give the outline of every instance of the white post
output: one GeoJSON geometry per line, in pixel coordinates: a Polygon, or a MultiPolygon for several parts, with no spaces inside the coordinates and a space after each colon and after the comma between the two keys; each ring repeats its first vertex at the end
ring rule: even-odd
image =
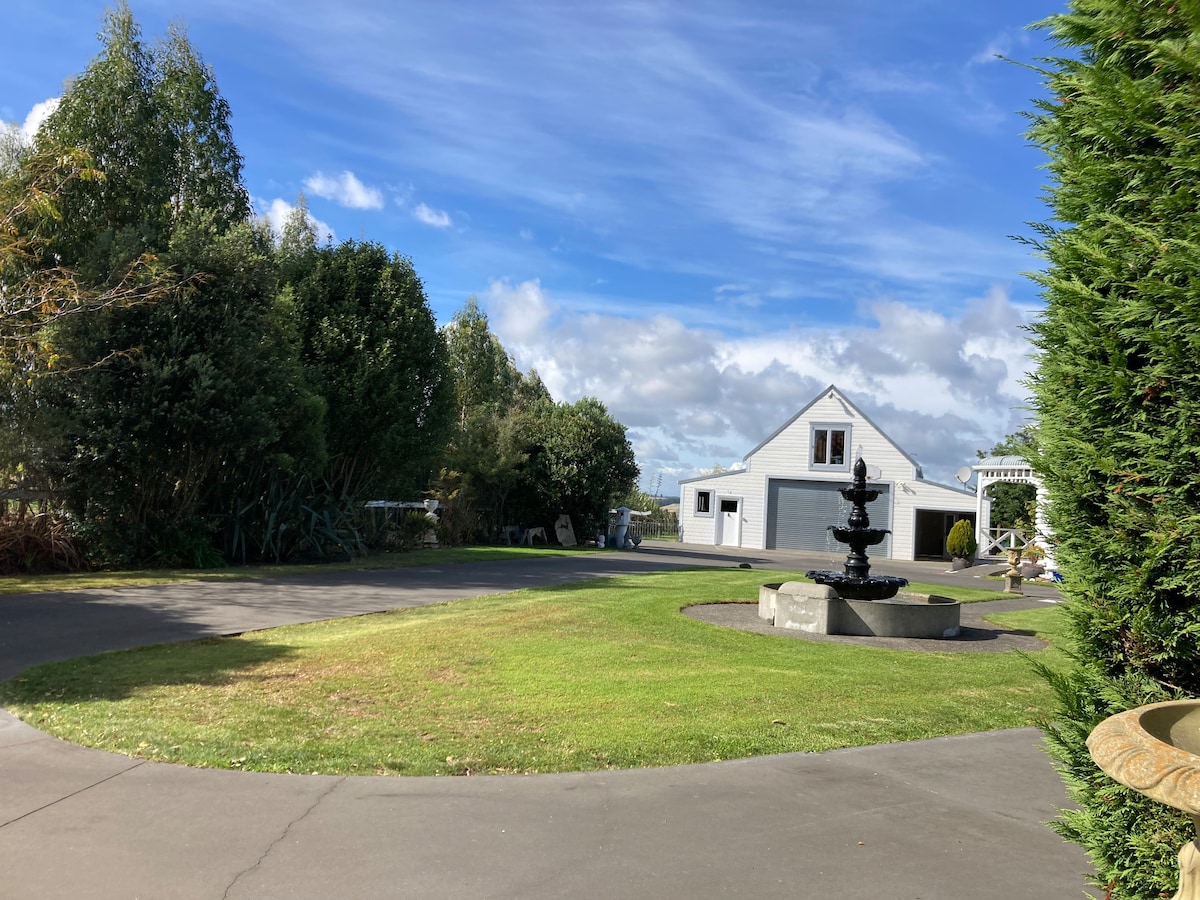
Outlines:
{"type": "Polygon", "coordinates": [[[986,503],[985,488],[991,482],[986,480],[981,473],[977,486],[976,530],[977,554],[987,545],[990,528],[990,504],[986,503]]]}

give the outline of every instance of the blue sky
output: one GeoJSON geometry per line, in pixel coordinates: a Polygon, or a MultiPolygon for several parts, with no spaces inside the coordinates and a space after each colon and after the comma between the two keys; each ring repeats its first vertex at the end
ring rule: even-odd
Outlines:
{"type": "MultiPolygon", "coordinates": [[[[131,7],[148,40],[181,21],[232,107],[234,132],[258,211],[277,216],[304,193],[313,215],[336,239],[370,239],[411,257],[442,323],[473,293],[522,369],[536,367],[557,400],[597,395],[628,428],[648,488],[674,493],[676,480],[717,464],[729,467],[830,383],[837,383],[935,478],[944,481],[1023,420],[1030,349],[1023,328],[1040,308],[1037,290],[1022,274],[1041,265],[1012,235],[1030,233],[1027,222],[1045,219],[1043,154],[1027,146],[1021,114],[1044,91],[1036,72],[995,55],[1031,64],[1055,49],[1027,25],[1066,8],[1048,0],[924,0],[596,2],[384,2],[380,0],[132,0],[131,7]]],[[[7,0],[0,46],[0,120],[34,128],[38,109],[94,57],[105,3],[82,0],[7,0]]]]}

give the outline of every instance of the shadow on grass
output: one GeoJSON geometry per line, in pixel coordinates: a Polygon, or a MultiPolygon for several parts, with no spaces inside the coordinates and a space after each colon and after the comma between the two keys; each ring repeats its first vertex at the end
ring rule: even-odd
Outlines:
{"type": "Polygon", "coordinates": [[[226,638],[211,638],[182,645],[163,645],[127,650],[36,666],[0,686],[0,705],[34,705],[42,703],[79,703],[122,700],[154,687],[188,685],[216,687],[237,681],[254,667],[295,656],[298,650],[291,645],[226,638]]]}
{"type": "Polygon", "coordinates": [[[989,641],[997,640],[1003,636],[1011,636],[1036,637],[1036,633],[1028,630],[1009,629],[986,625],[982,627],[964,625],[960,627],[959,635],[955,638],[949,640],[956,640],[964,642],[989,641]]]}

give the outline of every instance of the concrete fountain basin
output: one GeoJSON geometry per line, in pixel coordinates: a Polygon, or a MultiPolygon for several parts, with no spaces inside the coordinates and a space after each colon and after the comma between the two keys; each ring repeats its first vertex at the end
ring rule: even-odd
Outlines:
{"type": "Polygon", "coordinates": [[[832,586],[793,581],[784,583],[761,585],[759,599],[759,616],[777,627],[821,634],[910,638],[955,638],[960,632],[961,605],[949,598],[911,592],[902,593],[892,599],[866,600],[840,597],[832,586]]]}

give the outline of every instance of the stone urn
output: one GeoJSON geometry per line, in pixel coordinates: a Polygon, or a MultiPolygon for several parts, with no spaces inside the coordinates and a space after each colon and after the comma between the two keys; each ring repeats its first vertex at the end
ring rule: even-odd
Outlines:
{"type": "MultiPolygon", "coordinates": [[[[1097,726],[1086,739],[1090,754],[1101,770],[1116,781],[1154,800],[1188,813],[1200,837],[1200,700],[1168,701],[1140,707],[1109,717],[1097,726]]],[[[1200,900],[1200,847],[1194,839],[1185,844],[1179,852],[1180,877],[1179,888],[1172,900],[1200,900]]]]}

